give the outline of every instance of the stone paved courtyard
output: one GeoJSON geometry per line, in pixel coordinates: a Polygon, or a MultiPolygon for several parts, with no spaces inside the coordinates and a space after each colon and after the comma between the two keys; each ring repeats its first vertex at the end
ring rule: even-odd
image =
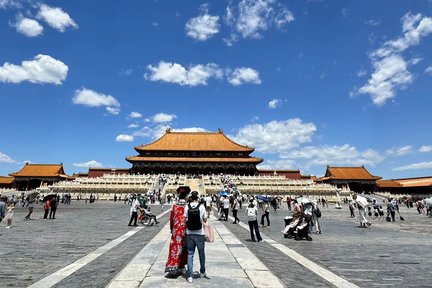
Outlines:
{"type": "MultiPolygon", "coordinates": [[[[271,226],[261,228],[261,232],[267,236],[262,244],[249,241],[249,231],[242,225],[231,224],[232,221],[217,221],[214,215],[210,218],[216,230],[216,243],[207,243],[207,270],[212,279],[196,279],[193,284],[188,284],[184,278],[168,279],[164,277],[163,269],[168,247],[168,214],[161,215],[160,224],[155,226],[128,227],[129,207],[121,202],[110,202],[80,203],[75,201],[69,206],[60,205],[55,220],[43,220],[42,206],[37,206],[30,221],[23,220],[28,210],[20,207],[15,210],[12,229],[5,229],[6,223],[0,223],[0,256],[1,262],[0,287],[27,287],[35,283],[35,287],[107,287],[111,282],[112,287],[138,287],[129,285],[134,281],[118,281],[126,277],[139,278],[134,282],[144,287],[312,287],[356,287],[380,287],[384,286],[407,287],[432,287],[432,280],[430,276],[432,243],[432,219],[418,214],[415,209],[401,208],[401,214],[406,218],[404,222],[387,223],[384,219],[371,219],[372,229],[358,228],[357,219],[350,219],[347,207],[337,210],[332,207],[322,208],[323,216],[321,220],[323,234],[312,235],[313,242],[284,239],[280,231],[283,227],[283,217],[289,214],[286,208],[271,212],[271,226]],[[127,273],[132,261],[141,252],[141,261],[147,262],[148,269],[141,273],[127,273]],[[317,264],[319,268],[306,268],[302,261],[301,256],[310,262],[317,264]],[[48,275],[51,282],[42,282],[48,275]],[[296,251],[300,256],[292,256],[296,251]]],[[[160,205],[154,205],[151,210],[156,214],[161,214],[160,205]]],[[[240,209],[239,214],[243,224],[246,219],[245,211],[240,209]]],[[[199,269],[197,263],[194,270],[199,269]]]]}

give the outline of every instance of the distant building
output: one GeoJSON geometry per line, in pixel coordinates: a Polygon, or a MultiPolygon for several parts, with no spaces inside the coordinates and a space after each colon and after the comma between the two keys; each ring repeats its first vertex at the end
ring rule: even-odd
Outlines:
{"type": "Polygon", "coordinates": [[[283,176],[288,179],[300,180],[303,176],[301,175],[300,170],[258,170],[258,174],[261,176],[283,176]]]}
{"type": "Polygon", "coordinates": [[[94,177],[100,177],[106,174],[113,174],[117,175],[122,174],[130,174],[130,169],[124,168],[89,168],[89,172],[87,173],[87,177],[93,178],[94,177]]]}
{"type": "Polygon", "coordinates": [[[376,191],[376,181],[382,178],[381,177],[372,175],[364,166],[358,167],[335,167],[327,166],[327,169],[325,175],[319,179],[321,182],[335,185],[339,188],[349,187],[351,191],[360,192],[376,191]]]}
{"type": "Polygon", "coordinates": [[[427,177],[423,177],[407,178],[396,179],[382,180],[377,181],[377,186],[379,191],[384,192],[389,192],[392,194],[406,194],[414,196],[423,196],[432,195],[432,176],[427,177]]]}
{"type": "Polygon", "coordinates": [[[264,160],[250,156],[254,148],[238,144],[230,139],[219,128],[219,132],[173,132],[168,128],[165,134],[153,143],[135,147],[139,155],[125,158],[133,165],[131,169],[131,173],[152,174],[164,173],[171,174],[179,173],[182,174],[217,174],[221,173],[230,174],[253,175],[259,174],[256,166],[264,160]]]}
{"type": "Polygon", "coordinates": [[[13,186],[14,181],[14,177],[2,176],[0,176],[0,188],[12,188],[13,186]]]}
{"type": "Polygon", "coordinates": [[[18,190],[29,190],[34,189],[41,186],[42,183],[49,185],[62,180],[66,180],[68,177],[64,171],[63,164],[26,164],[21,170],[15,173],[8,174],[11,176],[15,177],[14,187],[18,190]]]}

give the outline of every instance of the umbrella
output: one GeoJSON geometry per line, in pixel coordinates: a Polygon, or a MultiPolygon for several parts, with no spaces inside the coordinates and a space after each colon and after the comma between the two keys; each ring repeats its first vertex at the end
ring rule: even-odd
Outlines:
{"type": "Polygon", "coordinates": [[[189,186],[179,186],[177,189],[177,193],[179,193],[179,194],[184,192],[189,193],[190,193],[191,189],[189,186]]]}
{"type": "Polygon", "coordinates": [[[296,199],[298,203],[303,204],[313,204],[313,200],[310,199],[306,197],[300,197],[296,199]]]}
{"type": "Polygon", "coordinates": [[[221,196],[228,196],[228,193],[225,191],[220,191],[219,194],[221,196]]]}
{"type": "Polygon", "coordinates": [[[32,191],[30,192],[26,195],[30,198],[28,198],[30,202],[35,201],[36,197],[36,196],[40,193],[36,191],[32,191]]]}
{"type": "Polygon", "coordinates": [[[45,201],[50,200],[54,197],[56,197],[56,195],[54,194],[48,194],[50,195],[46,195],[43,199],[43,202],[47,202],[45,201]]]}
{"type": "Polygon", "coordinates": [[[432,197],[430,198],[424,199],[424,204],[425,202],[426,207],[432,207],[432,197]]]}
{"type": "Polygon", "coordinates": [[[260,200],[266,202],[271,202],[271,197],[269,197],[262,195],[258,195],[254,197],[258,200],[260,200]]]}

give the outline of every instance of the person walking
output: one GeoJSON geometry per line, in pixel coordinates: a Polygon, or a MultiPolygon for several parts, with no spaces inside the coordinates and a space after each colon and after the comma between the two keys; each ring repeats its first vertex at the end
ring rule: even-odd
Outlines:
{"type": "Polygon", "coordinates": [[[239,202],[237,198],[235,196],[233,201],[232,208],[232,209],[234,220],[233,224],[239,223],[240,221],[240,220],[237,215],[238,214],[239,206],[239,202]]]}
{"type": "Polygon", "coordinates": [[[396,208],[395,206],[392,198],[390,198],[388,199],[387,208],[387,216],[391,216],[392,223],[393,222],[395,222],[395,216],[396,208]]]}
{"type": "Polygon", "coordinates": [[[50,205],[51,211],[50,209],[49,219],[56,219],[55,216],[58,203],[57,201],[57,197],[55,195],[50,201],[50,205]]]}
{"type": "Polygon", "coordinates": [[[44,211],[44,216],[43,218],[47,220],[48,218],[49,211],[50,207],[50,200],[48,199],[44,202],[43,206],[45,213],[44,211]]]}
{"type": "MultiPolygon", "coordinates": [[[[222,214],[223,212],[222,216],[226,219],[223,220],[228,221],[229,205],[230,207],[229,199],[226,197],[225,196],[221,202],[222,208],[222,214]]],[[[218,219],[220,220],[223,218],[221,217],[218,219]]]]}
{"type": "Polygon", "coordinates": [[[252,201],[251,201],[247,209],[246,208],[246,213],[248,218],[248,222],[251,236],[251,240],[254,242],[259,241],[257,242],[262,242],[262,239],[259,230],[257,218],[258,216],[258,210],[257,208],[252,201]]]}
{"type": "Polygon", "coordinates": [[[354,211],[354,201],[350,201],[349,203],[350,217],[351,218],[356,218],[354,211]]]}
{"type": "Polygon", "coordinates": [[[203,224],[207,222],[207,214],[204,206],[198,202],[198,191],[192,191],[190,198],[193,201],[185,207],[186,230],[187,248],[188,252],[187,269],[187,281],[192,284],[193,280],[193,261],[196,247],[199,255],[200,263],[200,278],[205,278],[209,279],[206,273],[205,262],[205,235],[203,227],[203,224]]]}
{"type": "Polygon", "coordinates": [[[355,195],[353,195],[353,198],[357,205],[359,212],[360,227],[365,228],[370,228],[371,224],[366,218],[366,216],[365,209],[368,204],[367,201],[367,199],[361,196],[355,195]]]}
{"type": "Polygon", "coordinates": [[[320,217],[321,219],[321,209],[320,211],[319,206],[316,202],[313,204],[312,215],[312,221],[314,225],[316,235],[317,234],[321,234],[322,232],[319,220],[320,217]]]}
{"type": "Polygon", "coordinates": [[[138,226],[137,223],[138,213],[137,213],[140,206],[140,203],[136,196],[133,196],[132,199],[132,203],[130,211],[131,217],[128,226],[134,226],[138,226]],[[132,221],[134,224],[132,225],[132,221]]]}
{"type": "Polygon", "coordinates": [[[14,202],[10,202],[6,209],[7,209],[7,212],[5,218],[4,218],[7,222],[7,226],[4,228],[12,228],[12,220],[15,207],[15,206],[14,202]]]}
{"type": "Polygon", "coordinates": [[[267,222],[267,227],[270,227],[269,212],[270,207],[268,202],[264,202],[262,205],[261,209],[262,209],[261,223],[261,227],[264,227],[264,218],[266,218],[267,222]]]}
{"type": "Polygon", "coordinates": [[[180,274],[184,272],[188,257],[186,243],[186,222],[185,215],[186,197],[190,191],[190,188],[186,186],[177,188],[178,200],[172,207],[170,214],[170,225],[171,237],[168,258],[165,268],[165,272],[172,276],[180,274]]]}
{"type": "Polygon", "coordinates": [[[0,197],[0,224],[1,222],[5,217],[6,211],[6,207],[7,197],[6,199],[2,197],[0,197]]]}

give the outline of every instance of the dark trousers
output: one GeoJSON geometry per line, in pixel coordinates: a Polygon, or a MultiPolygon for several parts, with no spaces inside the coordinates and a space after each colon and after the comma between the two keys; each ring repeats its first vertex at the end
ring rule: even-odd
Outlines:
{"type": "Polygon", "coordinates": [[[137,217],[137,212],[132,212],[130,220],[128,225],[131,226],[133,220],[134,222],[134,224],[132,225],[136,226],[137,224],[137,219],[138,215],[137,217]]]}
{"type": "Polygon", "coordinates": [[[44,214],[44,219],[47,219],[49,213],[49,209],[44,209],[45,213],[44,214]]]}
{"type": "Polygon", "coordinates": [[[240,220],[237,216],[238,210],[233,210],[234,223],[240,222],[240,220]]]}
{"type": "Polygon", "coordinates": [[[30,219],[30,215],[31,215],[33,211],[33,207],[29,207],[28,210],[29,211],[27,215],[26,217],[25,215],[25,219],[30,219]]]}
{"type": "Polygon", "coordinates": [[[258,224],[257,220],[253,220],[255,221],[248,221],[251,236],[251,240],[253,241],[257,241],[255,239],[255,234],[258,242],[262,240],[259,230],[258,224]]]}
{"type": "Polygon", "coordinates": [[[222,210],[224,210],[225,220],[226,221],[228,221],[229,208],[225,209],[222,210]]]}
{"type": "Polygon", "coordinates": [[[267,226],[270,226],[269,213],[270,212],[264,212],[266,213],[262,214],[261,219],[261,225],[264,226],[264,217],[266,218],[267,222],[267,226]]]}
{"type": "Polygon", "coordinates": [[[354,210],[355,209],[350,208],[350,210],[351,216],[349,217],[354,218],[355,217],[354,210]]]}
{"type": "Polygon", "coordinates": [[[393,222],[395,222],[395,211],[390,211],[391,217],[393,222]]]}
{"type": "Polygon", "coordinates": [[[55,219],[56,208],[51,208],[51,210],[49,216],[50,219],[55,219]]]}

